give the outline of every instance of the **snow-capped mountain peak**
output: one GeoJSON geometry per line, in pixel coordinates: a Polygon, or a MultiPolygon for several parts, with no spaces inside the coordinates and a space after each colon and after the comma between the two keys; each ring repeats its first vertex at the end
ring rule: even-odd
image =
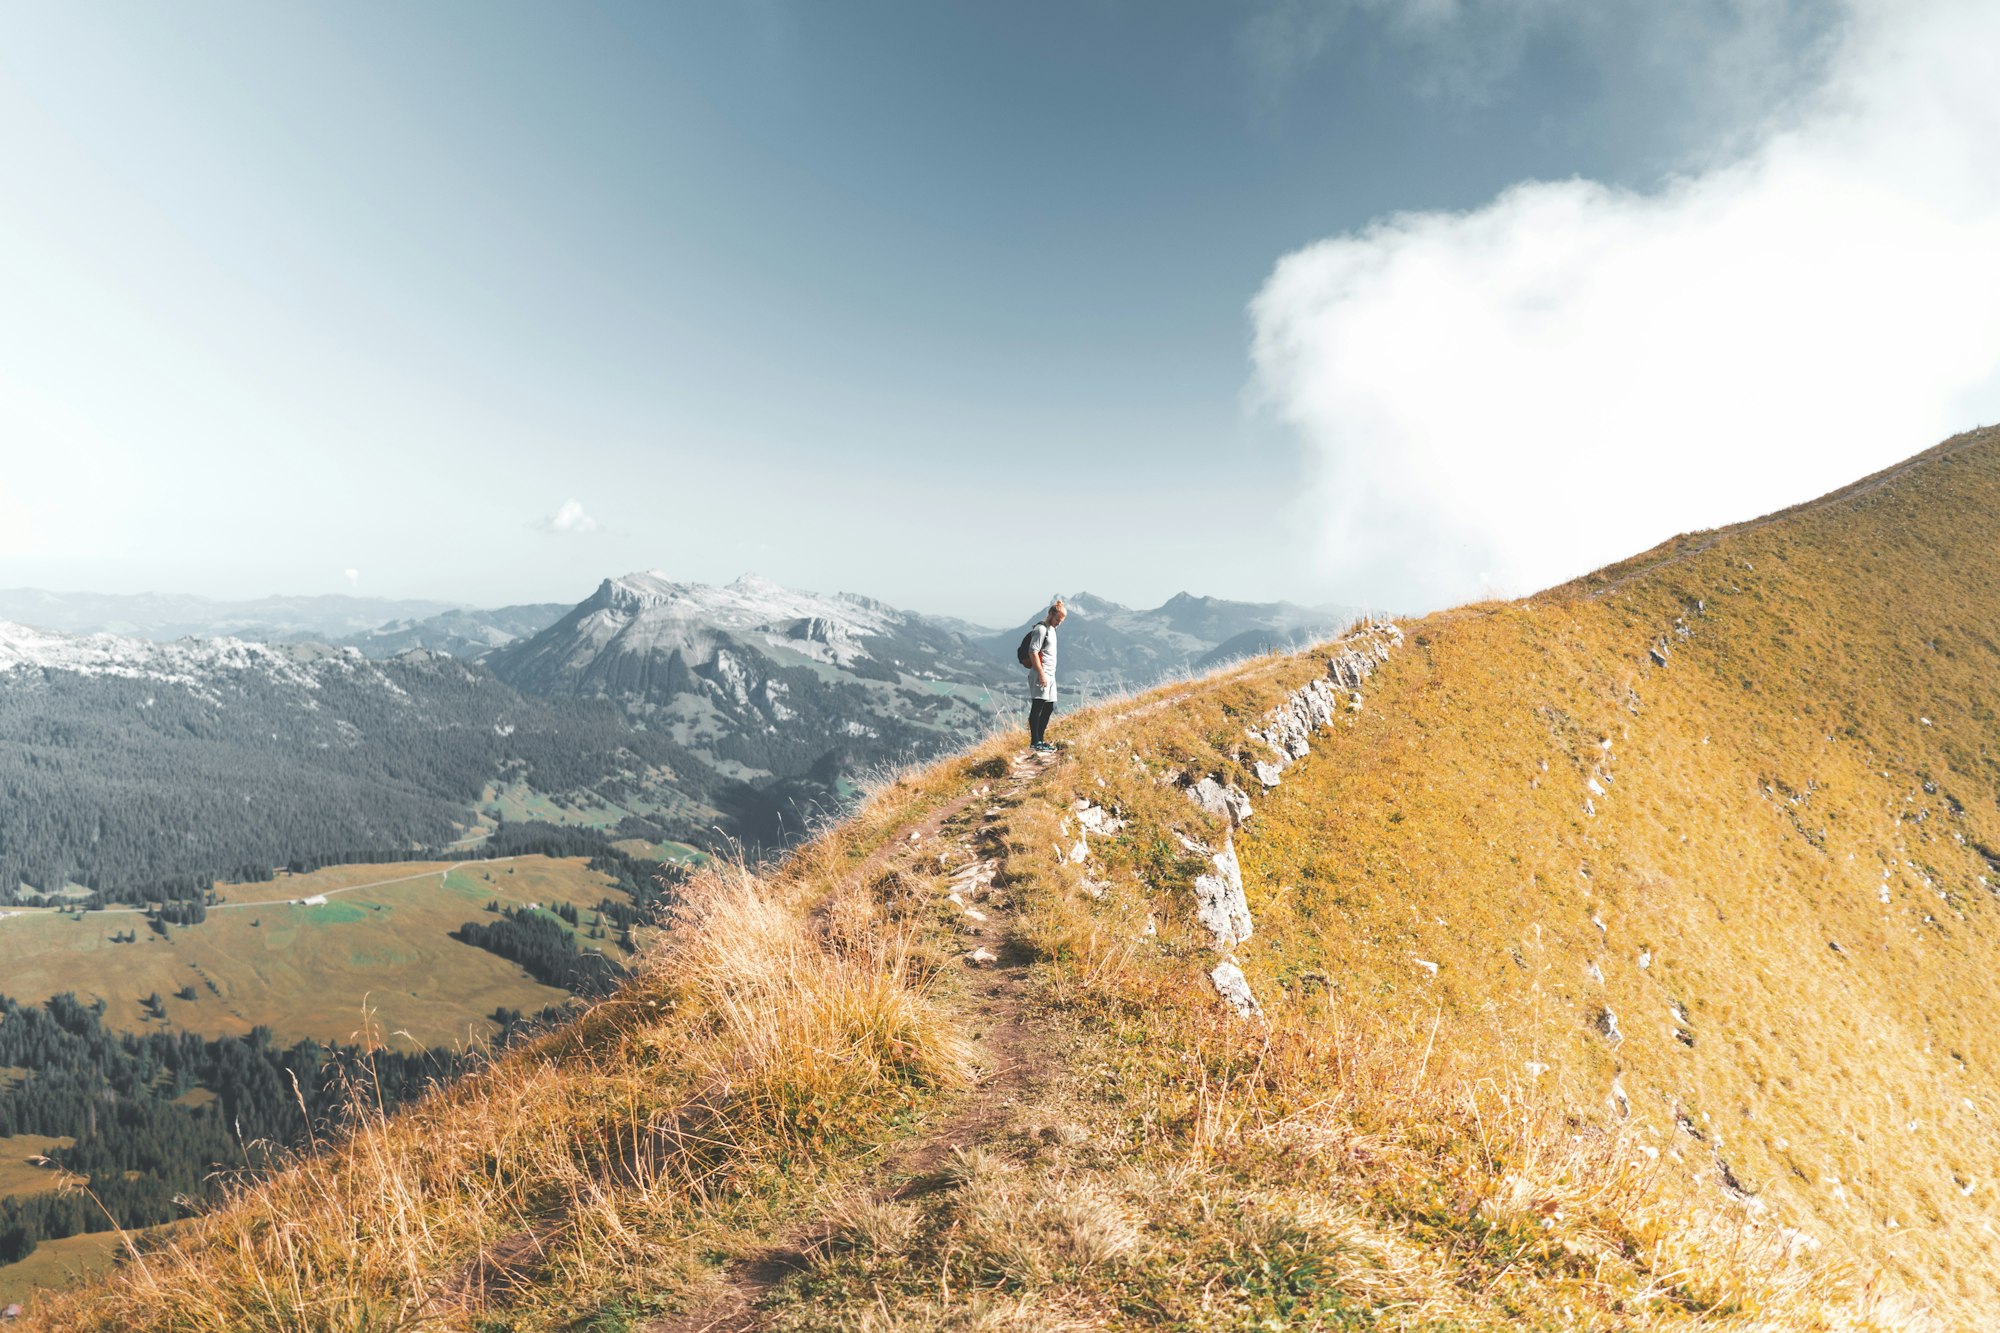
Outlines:
{"type": "Polygon", "coordinates": [[[746,630],[789,625],[798,620],[821,620],[836,626],[841,634],[852,637],[886,633],[900,614],[878,602],[845,594],[828,595],[792,589],[757,574],[745,574],[725,586],[676,581],[654,569],[606,579],[588,605],[593,610],[614,613],[608,619],[622,627],[635,620],[690,621],[725,630],[746,630]]]}

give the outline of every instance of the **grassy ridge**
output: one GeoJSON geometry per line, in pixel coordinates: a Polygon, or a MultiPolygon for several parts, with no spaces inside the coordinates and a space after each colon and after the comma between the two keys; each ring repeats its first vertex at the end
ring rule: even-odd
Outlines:
{"type": "Polygon", "coordinates": [[[955,962],[941,866],[905,833],[942,805],[977,795],[1015,736],[903,780],[767,874],[710,869],[637,981],[581,1021],[406,1115],[371,1123],[100,1285],[53,1299],[30,1326],[69,1329],[694,1329],[735,1295],[729,1326],[803,1329],[1334,1328],[1848,1329],[1986,1326],[2000,1314],[1992,1246],[2000,1072],[1988,1014],[1999,939],[2000,739],[1992,713],[2000,605],[2000,436],[1952,441],[1885,482],[1754,526],[1688,539],[1527,602],[1466,607],[1405,626],[1406,643],[1267,794],[1245,729],[1326,668],[1321,654],[1271,658],[1067,719],[1065,760],[998,813],[999,883],[1033,970],[1032,1004],[1009,1027],[1018,1084],[1004,1099],[969,1090],[968,1037],[992,1025],[976,977],[955,962]],[[1237,849],[1256,932],[1235,950],[1264,1013],[1238,1020],[1215,997],[1184,836],[1237,849]],[[1255,815],[1237,831],[1188,802],[1185,785],[1207,775],[1254,793],[1255,815]],[[1115,810],[1123,830],[1085,838],[1078,803],[1115,810]],[[795,1258],[771,1281],[744,1276],[781,1251],[795,1258]]]}

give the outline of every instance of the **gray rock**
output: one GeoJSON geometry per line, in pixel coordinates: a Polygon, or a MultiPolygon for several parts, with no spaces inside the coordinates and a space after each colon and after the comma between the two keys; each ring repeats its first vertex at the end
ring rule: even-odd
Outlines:
{"type": "Polygon", "coordinates": [[[1382,662],[1386,662],[1391,652],[1402,645],[1403,637],[1400,628],[1392,623],[1385,622],[1365,626],[1344,639],[1328,659],[1328,680],[1344,691],[1356,691],[1382,662]]]}
{"type": "Polygon", "coordinates": [[[1210,857],[1216,873],[1198,876],[1194,883],[1197,905],[1197,920],[1210,932],[1216,951],[1225,953],[1237,944],[1251,939],[1253,924],[1241,882],[1240,867],[1231,843],[1226,839],[1224,848],[1210,857]]]}
{"type": "Polygon", "coordinates": [[[1121,831],[1125,825],[1123,821],[1104,808],[1086,803],[1078,812],[1077,817],[1079,824],[1089,833],[1107,836],[1121,831]]]}
{"type": "Polygon", "coordinates": [[[1261,1014],[1261,1007],[1249,986],[1245,974],[1235,962],[1226,960],[1214,968],[1209,975],[1219,995],[1239,1016],[1247,1018],[1261,1014]]]}
{"type": "Polygon", "coordinates": [[[1224,785],[1209,776],[1188,790],[1189,799],[1196,805],[1209,813],[1227,818],[1232,827],[1240,826],[1251,817],[1252,809],[1247,795],[1233,784],[1224,785]]]}

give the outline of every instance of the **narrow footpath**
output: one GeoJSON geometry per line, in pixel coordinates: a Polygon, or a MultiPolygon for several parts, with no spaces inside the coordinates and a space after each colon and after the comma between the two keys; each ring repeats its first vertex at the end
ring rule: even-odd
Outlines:
{"type": "MultiPolygon", "coordinates": [[[[976,1144],[1032,1094],[1047,1057],[1026,1019],[1030,955],[1013,936],[1014,904],[1004,885],[1006,816],[1060,755],[1029,751],[1014,759],[1004,780],[976,786],[897,835],[852,873],[871,882],[902,865],[947,865],[947,900],[957,910],[963,965],[969,972],[967,1025],[975,1056],[975,1084],[941,1125],[894,1149],[873,1171],[866,1187],[880,1201],[922,1192],[958,1148],[976,1144]]],[[[755,1333],[767,1324],[762,1304],[773,1288],[811,1261],[807,1250],[819,1230],[809,1223],[761,1252],[726,1266],[720,1284],[694,1309],[648,1326],[645,1333],[755,1333]]]]}

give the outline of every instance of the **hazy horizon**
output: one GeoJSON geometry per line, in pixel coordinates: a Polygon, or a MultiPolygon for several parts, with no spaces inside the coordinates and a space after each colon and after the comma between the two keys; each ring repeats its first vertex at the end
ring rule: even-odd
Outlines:
{"type": "MultiPolygon", "coordinates": [[[[183,599],[219,606],[243,606],[269,601],[333,600],[342,602],[423,605],[435,608],[433,615],[452,610],[496,610],[514,605],[575,605],[589,598],[605,580],[641,572],[666,573],[672,578],[671,572],[630,570],[617,575],[607,575],[570,597],[473,602],[421,595],[393,596],[354,590],[315,592],[274,591],[238,597],[218,597],[166,588],[143,588],[128,592],[86,588],[0,587],[0,600],[19,594],[41,594],[60,598],[183,599]]],[[[1156,601],[1132,601],[1088,587],[1061,590],[1065,598],[1091,597],[1139,611],[1154,611],[1180,596],[1231,602],[1265,604],[1291,601],[1283,598],[1249,599],[1217,592],[1183,588],[1156,601]]],[[[1047,595],[1027,597],[1016,614],[988,622],[949,611],[897,604],[896,608],[933,618],[959,621],[1000,631],[1031,615],[1047,601],[1047,595]]],[[[867,597],[876,596],[863,588],[786,585],[794,591],[824,594],[852,594],[867,597]]],[[[1346,611],[1361,609],[1345,602],[1293,603],[1307,610],[1346,611]]],[[[715,586],[765,577],[757,570],[745,570],[734,578],[719,580],[715,586]]],[[[0,620],[8,619],[5,605],[0,603],[0,620]]]]}
{"type": "Polygon", "coordinates": [[[1135,607],[1196,587],[1233,600],[1428,607],[1541,587],[1671,536],[1801,501],[2000,414],[2000,98],[1980,64],[2000,17],[1964,0],[1700,0],[1685,6],[1496,0],[1400,7],[1369,0],[1261,0],[1245,6],[813,7],[778,1],[735,9],[444,4],[390,13],[327,5],[14,8],[0,29],[0,585],[252,597],[270,588],[493,604],[571,600],[608,573],[651,567],[712,584],[753,569],[794,587],[858,590],[900,606],[996,624],[1055,588],[1097,587],[1135,607]]]}

